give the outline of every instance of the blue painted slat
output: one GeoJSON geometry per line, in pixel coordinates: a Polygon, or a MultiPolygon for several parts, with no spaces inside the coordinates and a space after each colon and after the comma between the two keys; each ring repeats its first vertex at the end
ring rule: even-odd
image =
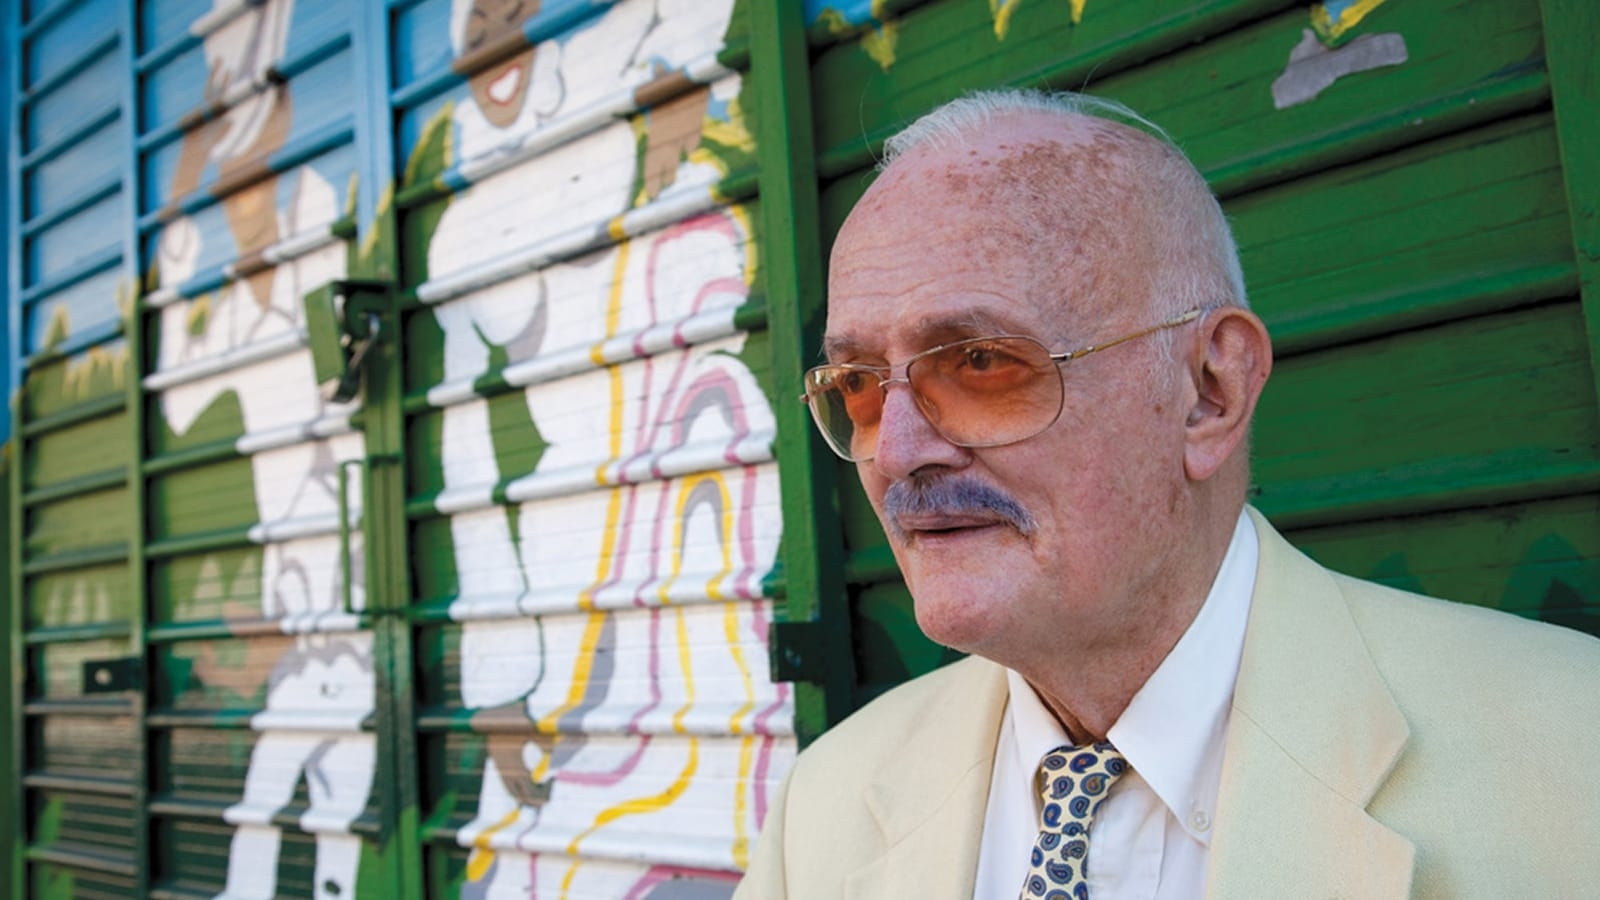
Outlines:
{"type": "Polygon", "coordinates": [[[22,103],[27,104],[33,103],[74,79],[82,69],[115,52],[121,37],[115,33],[111,33],[91,44],[80,48],[77,57],[48,76],[31,85],[22,97],[22,103]]]}
{"type": "Polygon", "coordinates": [[[76,197],[83,197],[83,185],[120,180],[122,157],[121,149],[126,142],[126,134],[117,117],[111,117],[111,125],[90,133],[41,165],[23,171],[27,172],[21,213],[25,219],[50,216],[70,207],[76,197]]]}
{"type": "Polygon", "coordinates": [[[24,118],[24,153],[30,153],[77,130],[83,123],[86,115],[95,116],[120,105],[120,86],[125,76],[118,65],[114,54],[97,59],[76,73],[72,79],[31,102],[28,114],[24,118]]]}
{"type": "Polygon", "coordinates": [[[23,88],[31,91],[35,85],[79,63],[85,45],[99,45],[107,35],[116,36],[117,9],[113,0],[80,0],[72,4],[69,11],[41,26],[30,24],[26,39],[29,45],[26,56],[23,88]]]}
{"type": "Polygon", "coordinates": [[[116,268],[109,268],[41,298],[28,308],[22,322],[23,333],[19,337],[19,354],[29,355],[36,354],[46,347],[53,321],[64,317],[68,335],[121,322],[121,313],[117,305],[117,295],[121,274],[116,268]]]}
{"type": "Polygon", "coordinates": [[[55,208],[36,215],[24,221],[21,228],[22,235],[30,236],[40,233],[62,222],[119,193],[121,189],[120,175],[115,171],[108,175],[95,180],[82,178],[77,186],[77,193],[55,208]]]}
{"type": "Polygon", "coordinates": [[[826,13],[835,15],[846,24],[855,25],[865,24],[875,21],[872,11],[873,0],[804,0],[804,20],[808,26],[814,24],[826,13]]]}
{"type": "Polygon", "coordinates": [[[190,32],[189,24],[212,9],[211,0],[143,0],[136,4],[141,42],[136,51],[141,55],[139,62],[140,71],[144,70],[144,58],[154,48],[158,48],[188,36],[190,32]]]}
{"type": "Polygon", "coordinates": [[[24,248],[24,282],[30,284],[56,279],[74,271],[83,260],[95,259],[105,247],[120,247],[121,239],[120,229],[130,212],[125,196],[119,191],[49,228],[23,238],[24,248]]]}
{"type": "Polygon", "coordinates": [[[72,356],[102,345],[109,344],[121,339],[124,333],[122,324],[119,320],[98,324],[75,332],[55,346],[41,352],[37,351],[22,360],[24,369],[31,369],[42,362],[59,358],[63,356],[72,356]]]}
{"type": "MultiPolygon", "coordinates": [[[[587,22],[601,15],[612,3],[607,0],[554,0],[543,5],[535,16],[526,21],[523,26],[524,35],[530,44],[536,44],[578,30],[587,22]]],[[[451,70],[448,63],[457,55],[447,40],[445,46],[451,53],[441,62],[434,62],[432,71],[418,71],[415,78],[408,81],[402,77],[392,96],[392,104],[400,110],[422,103],[447,89],[465,84],[463,76],[451,70]]],[[[397,23],[397,30],[403,30],[403,23],[397,23]]]]}
{"type": "Polygon", "coordinates": [[[48,28],[75,6],[76,0],[55,0],[55,2],[28,2],[23,17],[23,23],[20,33],[20,39],[24,43],[40,32],[48,28]]]}
{"type": "Polygon", "coordinates": [[[23,306],[32,305],[55,293],[66,289],[106,270],[115,268],[121,263],[123,254],[119,246],[87,256],[54,278],[40,282],[24,288],[20,292],[23,306]]]}
{"type": "Polygon", "coordinates": [[[48,144],[36,148],[26,156],[21,157],[19,166],[24,172],[38,166],[42,166],[71,149],[102,128],[120,119],[121,115],[120,107],[114,106],[102,110],[85,118],[80,125],[48,144]]]}
{"type": "MultiPolygon", "coordinates": [[[[312,55],[331,40],[343,36],[348,40],[351,12],[356,3],[300,2],[295,5],[288,45],[284,54],[285,61],[312,55]]],[[[346,85],[347,90],[353,90],[353,86],[346,85]]]]}
{"type": "Polygon", "coordinates": [[[176,290],[179,297],[191,298],[220,289],[234,280],[229,273],[227,263],[233,260],[231,254],[224,263],[213,265],[206,269],[200,271],[194,276],[177,285],[176,290]]]}
{"type": "MultiPolygon", "coordinates": [[[[158,228],[177,214],[192,216],[216,204],[218,199],[209,189],[216,181],[214,176],[202,181],[201,186],[173,204],[170,197],[171,176],[152,178],[152,162],[146,160],[143,188],[148,204],[163,204],[139,217],[139,227],[142,234],[158,228]]],[[[281,175],[331,150],[350,144],[353,137],[353,118],[348,114],[315,132],[307,134],[266,158],[266,170],[281,175]]],[[[330,177],[330,181],[342,187],[344,182],[330,177]]],[[[353,170],[352,163],[344,169],[346,173],[353,170]]]]}
{"type": "MultiPolygon", "coordinates": [[[[207,70],[204,55],[197,49],[146,78],[142,94],[143,128],[139,143],[140,152],[149,152],[173,141],[197,122],[216,118],[221,112],[209,108],[209,101],[196,85],[203,85],[207,70]]],[[[303,94],[321,94],[326,104],[348,109],[348,63],[340,55],[350,47],[350,34],[340,32],[296,55],[286,57],[272,67],[276,75],[289,82],[292,100],[303,94]]],[[[302,126],[302,113],[297,107],[295,113],[296,128],[302,126]]]]}

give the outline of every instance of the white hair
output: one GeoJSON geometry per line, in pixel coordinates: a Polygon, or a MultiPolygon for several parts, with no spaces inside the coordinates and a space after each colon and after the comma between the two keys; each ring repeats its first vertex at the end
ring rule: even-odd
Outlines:
{"type": "MultiPolygon", "coordinates": [[[[1158,314],[1178,315],[1192,308],[1249,307],[1236,245],[1224,214],[1203,177],[1163,129],[1118,101],[1079,93],[1010,89],[973,92],[930,111],[886,141],[878,171],[885,171],[910,152],[923,149],[942,150],[958,146],[999,119],[1022,113],[1069,119],[1087,117],[1116,123],[1144,134],[1158,153],[1130,155],[1128,164],[1162,206],[1162,213],[1148,216],[1152,240],[1162,263],[1151,276],[1151,304],[1158,314]]],[[[1154,335],[1170,356],[1174,335],[1170,330],[1154,335]]],[[[1063,181],[1064,189],[1082,188],[1063,181]]]]}

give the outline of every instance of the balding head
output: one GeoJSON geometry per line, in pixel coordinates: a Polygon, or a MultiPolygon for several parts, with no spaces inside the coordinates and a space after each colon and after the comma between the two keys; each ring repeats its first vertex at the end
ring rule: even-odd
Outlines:
{"type": "Polygon", "coordinates": [[[942,186],[972,205],[993,207],[1015,225],[988,241],[996,251],[1009,251],[1037,265],[1040,281],[1057,291],[1117,291],[1121,304],[1147,300],[1152,315],[1170,315],[1190,308],[1248,304],[1236,248],[1222,211],[1198,172],[1161,129],[1119,103],[1085,95],[1014,90],[976,93],[953,101],[920,118],[886,143],[878,183],[862,204],[873,202],[872,193],[907,179],[925,179],[928,187],[942,186]],[[1068,270],[1096,274],[1096,283],[1063,285],[1059,276],[1068,270]]]}
{"type": "Polygon", "coordinates": [[[832,362],[879,374],[881,394],[857,394],[849,415],[870,443],[851,446],[867,496],[883,521],[916,603],[918,622],[934,640],[1008,664],[1038,684],[1064,652],[1117,655],[1130,673],[1148,673],[1192,618],[1231,538],[1248,483],[1246,437],[1256,398],[1270,368],[1270,346],[1260,321],[1243,307],[1243,289],[1227,224],[1201,177],[1166,138],[1101,115],[1104,103],[1021,93],[970,97],[933,112],[890,142],[883,172],[844,222],[831,254],[826,352],[832,362]],[[1033,338],[1054,356],[1055,366],[1003,336],[1033,338]],[[985,434],[949,425],[1001,414],[985,434]],[[1071,624],[1070,633],[1037,625],[1053,620],[1071,624]]]}

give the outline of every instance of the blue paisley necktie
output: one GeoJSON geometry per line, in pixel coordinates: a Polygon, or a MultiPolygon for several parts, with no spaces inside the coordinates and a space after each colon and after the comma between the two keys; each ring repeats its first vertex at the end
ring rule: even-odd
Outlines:
{"type": "Polygon", "coordinates": [[[1021,893],[1022,900],[1087,900],[1089,893],[1084,873],[1089,847],[1089,833],[1092,821],[1114,782],[1127,770],[1127,762],[1109,741],[1079,747],[1062,745],[1046,754],[1040,762],[1037,781],[1042,797],[1040,831],[1032,851],[1030,869],[1021,893]]]}

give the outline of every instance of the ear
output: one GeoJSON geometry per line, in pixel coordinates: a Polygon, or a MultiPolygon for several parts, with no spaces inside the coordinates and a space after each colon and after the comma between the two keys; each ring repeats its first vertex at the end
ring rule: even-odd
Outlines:
{"type": "Polygon", "coordinates": [[[1223,307],[1208,314],[1202,321],[1188,363],[1194,389],[1193,403],[1186,415],[1184,460],[1187,477],[1193,482],[1211,478],[1247,441],[1252,415],[1259,395],[1272,368],[1272,347],[1264,324],[1252,311],[1237,307],[1223,307]]]}

